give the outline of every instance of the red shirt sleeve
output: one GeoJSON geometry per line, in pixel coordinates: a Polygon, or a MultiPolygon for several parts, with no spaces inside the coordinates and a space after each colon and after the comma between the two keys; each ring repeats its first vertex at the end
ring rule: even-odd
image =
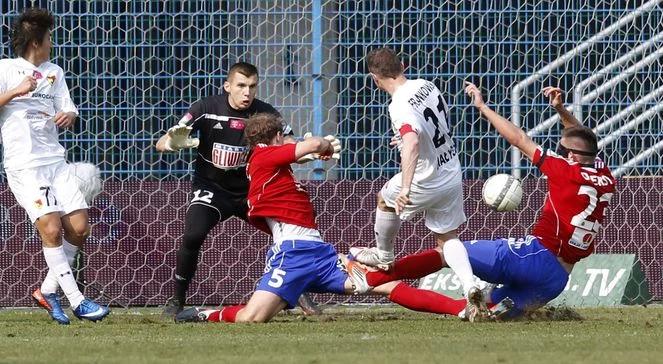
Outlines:
{"type": "Polygon", "coordinates": [[[545,175],[552,179],[557,179],[562,178],[567,179],[573,163],[549,150],[544,150],[540,147],[536,149],[532,160],[535,166],[545,175]]]}
{"type": "Polygon", "coordinates": [[[295,153],[296,143],[292,143],[288,144],[267,146],[262,150],[258,159],[253,161],[253,163],[257,162],[261,165],[275,167],[286,166],[296,162],[295,153]]]}

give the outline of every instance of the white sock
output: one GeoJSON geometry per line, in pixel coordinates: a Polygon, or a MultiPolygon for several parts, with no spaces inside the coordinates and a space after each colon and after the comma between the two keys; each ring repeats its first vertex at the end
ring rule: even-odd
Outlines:
{"type": "Polygon", "coordinates": [[[468,258],[467,250],[459,239],[455,238],[446,241],[444,244],[443,249],[444,258],[447,264],[455,273],[461,281],[464,291],[466,297],[468,292],[475,284],[474,281],[473,271],[468,258]]]}
{"type": "MultiPolygon", "coordinates": [[[[51,269],[49,269],[47,275],[42,283],[40,290],[41,290],[42,294],[49,294],[56,293],[59,286],[56,276],[51,269]]],[[[68,262],[70,266],[73,266],[74,260],[79,248],[76,246],[70,243],[63,238],[62,241],[62,246],[64,250],[68,262]]]]}
{"type": "Polygon", "coordinates": [[[383,211],[378,208],[376,211],[376,215],[374,227],[374,231],[378,249],[383,254],[389,255],[392,260],[394,256],[394,240],[398,232],[401,225],[401,221],[398,215],[393,212],[389,212],[383,211]]]}
{"type": "Polygon", "coordinates": [[[77,308],[85,297],[80,292],[76,283],[65,253],[63,246],[53,248],[43,247],[43,252],[47,265],[56,277],[59,284],[66,296],[72,308],[77,308]]]}

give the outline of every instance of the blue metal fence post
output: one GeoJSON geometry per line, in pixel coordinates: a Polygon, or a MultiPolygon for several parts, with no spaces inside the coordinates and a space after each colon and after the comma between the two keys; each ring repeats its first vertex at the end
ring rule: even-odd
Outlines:
{"type": "MultiPolygon", "coordinates": [[[[323,115],[322,84],[323,80],[322,69],[322,54],[323,50],[322,27],[322,5],[321,0],[314,0],[312,6],[312,94],[313,116],[313,134],[320,137],[322,133],[323,115]]],[[[322,180],[326,177],[322,160],[317,160],[313,162],[311,178],[315,180],[322,180]]]]}

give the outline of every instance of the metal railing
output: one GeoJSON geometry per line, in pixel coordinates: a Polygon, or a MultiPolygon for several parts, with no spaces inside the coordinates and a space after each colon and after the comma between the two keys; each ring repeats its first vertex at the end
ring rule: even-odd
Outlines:
{"type": "MultiPolygon", "coordinates": [[[[616,22],[564,54],[556,60],[535,72],[512,88],[511,95],[511,120],[517,127],[521,127],[521,112],[520,101],[523,90],[538,80],[549,75],[552,71],[565,65],[570,61],[587,50],[596,43],[610,36],[623,27],[632,23],[632,21],[644,14],[649,12],[656,8],[663,0],[650,0],[627,15],[621,18],[616,22]]],[[[519,179],[521,175],[521,151],[512,146],[511,151],[511,162],[512,174],[519,179]]],[[[528,135],[533,136],[551,127],[557,120],[551,121],[552,117],[530,131],[528,135]]],[[[637,47],[629,52],[628,59],[620,62],[625,62],[641,54],[650,45],[637,47]]],[[[645,58],[648,62],[663,53],[663,50],[659,49],[649,58],[645,58]]],[[[578,105],[574,105],[574,111],[577,112],[578,105]]],[[[653,44],[658,36],[652,38],[653,44]]],[[[644,58],[640,63],[645,62],[644,58]]],[[[641,65],[634,65],[633,68],[641,65]]]]}

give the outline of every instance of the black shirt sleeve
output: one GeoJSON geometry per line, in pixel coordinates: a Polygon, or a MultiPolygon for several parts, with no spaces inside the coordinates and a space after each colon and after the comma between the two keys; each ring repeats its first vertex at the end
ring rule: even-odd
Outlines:
{"type": "Polygon", "coordinates": [[[182,119],[186,121],[187,125],[192,126],[193,132],[200,130],[201,124],[200,122],[201,116],[205,114],[205,104],[206,100],[199,100],[192,105],[182,119]]]}

